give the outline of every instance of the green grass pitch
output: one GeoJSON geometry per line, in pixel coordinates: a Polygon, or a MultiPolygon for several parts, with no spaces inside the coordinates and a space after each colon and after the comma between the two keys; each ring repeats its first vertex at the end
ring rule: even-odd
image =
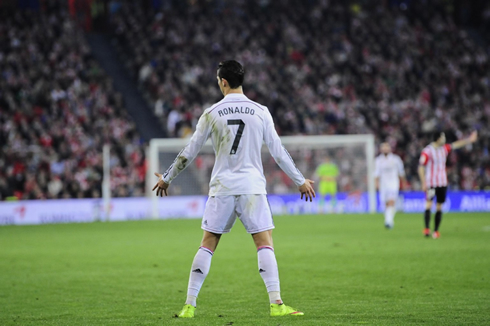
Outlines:
{"type": "Polygon", "coordinates": [[[180,220],[0,227],[0,325],[358,325],[490,325],[490,214],[445,214],[441,229],[441,238],[437,240],[422,237],[422,215],[397,213],[395,229],[388,231],[384,229],[382,215],[277,216],[274,234],[275,246],[280,272],[282,296],[286,303],[305,312],[305,317],[268,317],[268,297],[257,269],[256,252],[251,238],[238,221],[230,234],[224,236],[213,258],[211,270],[199,297],[195,318],[191,320],[172,318],[183,306],[190,266],[201,239],[200,220],[180,220]]]}

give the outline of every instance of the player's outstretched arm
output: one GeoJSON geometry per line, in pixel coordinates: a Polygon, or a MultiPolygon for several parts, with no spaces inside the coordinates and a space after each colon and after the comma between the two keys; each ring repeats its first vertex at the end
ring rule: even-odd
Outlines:
{"type": "Polygon", "coordinates": [[[159,196],[163,197],[163,193],[165,193],[165,196],[168,196],[167,191],[169,184],[165,183],[162,178],[162,174],[156,172],[154,173],[159,179],[159,180],[153,188],[152,190],[153,192],[156,188],[157,190],[156,195],[159,196]]]}
{"type": "Polygon", "coordinates": [[[454,142],[451,144],[451,148],[453,149],[457,149],[465,146],[475,142],[477,140],[478,134],[477,136],[477,131],[473,131],[469,137],[465,139],[454,142]]]}
{"type": "Polygon", "coordinates": [[[297,188],[300,192],[301,194],[301,198],[302,200],[304,195],[305,197],[305,201],[309,201],[312,202],[312,199],[317,196],[316,195],[312,185],[315,182],[309,179],[305,179],[305,183],[297,188]]]}
{"type": "Polygon", "coordinates": [[[195,158],[203,146],[206,141],[209,137],[210,133],[210,126],[208,122],[209,119],[206,117],[207,113],[204,113],[200,118],[196,127],[196,129],[189,141],[189,142],[184,148],[177,156],[174,161],[166,171],[161,175],[156,175],[163,181],[168,185],[185,169],[186,169],[195,158]]]}
{"type": "Polygon", "coordinates": [[[289,177],[295,184],[296,186],[300,187],[304,185],[306,180],[300,171],[296,167],[293,160],[287,151],[283,146],[279,137],[275,129],[272,117],[268,111],[266,111],[265,119],[264,132],[264,141],[270,152],[275,161],[279,166],[289,177]]]}

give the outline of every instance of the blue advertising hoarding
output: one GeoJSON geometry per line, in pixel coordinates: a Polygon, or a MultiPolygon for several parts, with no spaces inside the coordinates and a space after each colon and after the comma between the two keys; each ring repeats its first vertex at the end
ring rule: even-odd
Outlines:
{"type": "MultiPolygon", "coordinates": [[[[270,195],[268,196],[271,207],[274,214],[298,214],[331,213],[368,213],[368,198],[367,193],[338,193],[335,201],[327,197],[323,204],[318,197],[311,203],[300,200],[299,196],[295,194],[281,195],[270,195]]],[[[485,192],[460,191],[456,192],[448,192],[446,202],[443,207],[444,212],[490,212],[490,192],[485,192]]],[[[397,204],[398,210],[408,213],[424,212],[425,208],[425,194],[422,192],[401,192],[397,204]]],[[[377,198],[377,211],[382,212],[385,206],[377,198]]]]}
{"type": "MultiPolygon", "coordinates": [[[[120,221],[151,218],[151,203],[148,197],[134,197],[132,198],[115,198],[111,199],[108,211],[104,211],[102,199],[72,199],[50,200],[30,200],[11,202],[0,202],[0,225],[14,224],[18,225],[29,224],[64,223],[88,222],[97,221],[120,221]]],[[[301,200],[299,194],[269,195],[268,198],[273,214],[277,215],[298,214],[341,213],[368,213],[368,197],[366,193],[339,193],[335,201],[329,200],[322,201],[317,197],[312,203],[301,200]]],[[[198,218],[202,217],[208,196],[170,196],[159,199],[159,218],[198,218]]],[[[448,192],[447,200],[443,207],[445,212],[489,212],[488,216],[490,217],[490,192],[448,192]]],[[[398,210],[410,213],[419,213],[424,211],[425,205],[425,197],[423,192],[401,192],[398,202],[398,210]]],[[[378,198],[377,208],[378,212],[383,211],[383,207],[378,198]]]]}

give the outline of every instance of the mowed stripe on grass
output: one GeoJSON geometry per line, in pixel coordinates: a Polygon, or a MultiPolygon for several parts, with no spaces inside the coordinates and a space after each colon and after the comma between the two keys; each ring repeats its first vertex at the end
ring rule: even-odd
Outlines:
{"type": "Polygon", "coordinates": [[[195,320],[184,321],[171,317],[182,308],[185,297],[190,265],[198,247],[202,233],[199,220],[180,220],[0,227],[0,325],[214,325],[342,325],[357,324],[380,325],[490,325],[490,233],[484,230],[490,223],[490,214],[445,214],[439,240],[425,239],[422,235],[422,215],[397,213],[395,229],[389,231],[384,229],[382,215],[333,215],[279,216],[275,218],[274,244],[280,271],[282,295],[286,303],[305,312],[305,316],[274,319],[268,316],[268,297],[257,269],[256,253],[251,238],[238,222],[230,235],[224,235],[213,259],[210,273],[201,291],[195,320]]]}

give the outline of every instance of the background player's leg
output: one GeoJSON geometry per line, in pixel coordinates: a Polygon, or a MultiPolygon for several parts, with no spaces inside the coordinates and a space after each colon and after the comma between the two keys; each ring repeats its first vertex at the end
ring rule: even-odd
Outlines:
{"type": "Polygon", "coordinates": [[[320,193],[319,200],[319,205],[318,213],[325,213],[326,211],[326,194],[322,193],[320,193]]]}
{"type": "Polygon", "coordinates": [[[385,214],[385,227],[389,229],[393,228],[394,226],[395,206],[395,201],[391,199],[389,201],[388,199],[386,203],[385,214]]]}
{"type": "Polygon", "coordinates": [[[265,284],[269,295],[270,303],[278,304],[282,303],[280,292],[280,286],[277,263],[273,247],[272,234],[272,229],[254,234],[252,236],[257,249],[259,272],[265,284]]]}
{"type": "Polygon", "coordinates": [[[330,188],[331,202],[331,212],[337,212],[336,208],[337,204],[337,184],[334,182],[332,182],[331,186],[330,184],[331,190],[330,188]]]}
{"type": "Polygon", "coordinates": [[[439,229],[442,219],[442,207],[443,203],[437,203],[436,205],[435,222],[435,226],[433,236],[435,238],[439,238],[439,229]]]}
{"type": "Polygon", "coordinates": [[[430,224],[431,214],[430,210],[432,205],[432,199],[426,201],[424,216],[424,220],[425,224],[424,234],[426,237],[430,236],[430,224]]]}
{"type": "Polygon", "coordinates": [[[337,201],[337,196],[336,192],[333,192],[329,194],[329,212],[332,213],[336,213],[337,201]]]}
{"type": "Polygon", "coordinates": [[[432,235],[434,239],[438,239],[440,236],[439,230],[440,224],[442,220],[442,207],[446,199],[446,195],[447,187],[438,187],[440,188],[436,188],[436,199],[437,199],[435,219],[435,226],[433,235],[432,235]]]}
{"type": "Polygon", "coordinates": [[[442,204],[440,204],[438,203],[437,205],[435,217],[435,226],[434,231],[438,231],[439,229],[440,224],[442,220],[442,204]]]}
{"type": "Polygon", "coordinates": [[[191,269],[188,286],[186,305],[187,303],[195,307],[196,303],[197,297],[204,281],[210,270],[211,260],[215,250],[220,240],[221,234],[217,234],[206,231],[204,231],[203,238],[201,242],[201,246],[198,250],[194,258],[191,269]]]}
{"type": "Polygon", "coordinates": [[[327,213],[328,209],[327,207],[328,205],[327,195],[328,191],[328,186],[326,182],[322,181],[320,181],[318,191],[320,195],[319,200],[319,213],[327,213]]]}

